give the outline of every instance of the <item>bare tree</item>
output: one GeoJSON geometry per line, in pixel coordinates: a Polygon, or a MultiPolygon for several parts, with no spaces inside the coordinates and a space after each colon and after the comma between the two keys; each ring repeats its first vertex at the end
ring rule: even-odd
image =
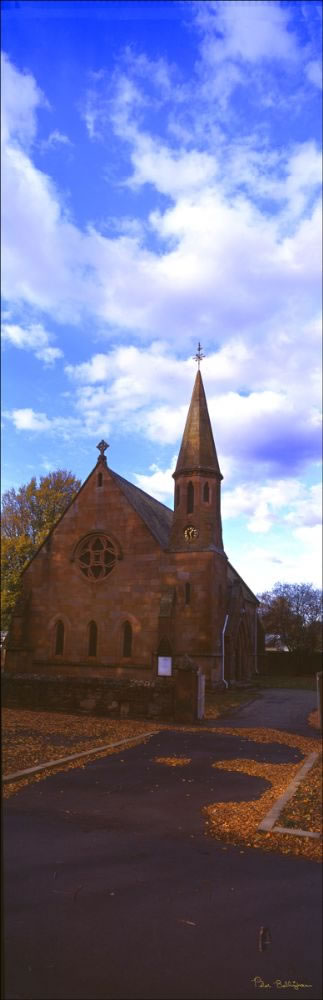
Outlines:
{"type": "Polygon", "coordinates": [[[276,583],[272,591],[258,595],[260,602],[260,614],[264,630],[275,637],[274,642],[285,645],[289,651],[294,652],[300,651],[309,653],[319,650],[322,646],[322,591],[306,583],[294,584],[276,583]]]}

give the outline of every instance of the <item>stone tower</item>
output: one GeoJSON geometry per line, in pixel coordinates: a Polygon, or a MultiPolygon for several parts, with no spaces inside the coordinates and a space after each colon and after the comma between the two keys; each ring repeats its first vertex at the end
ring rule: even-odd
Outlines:
{"type": "Polygon", "coordinates": [[[211,426],[201,373],[199,369],[196,377],[180,450],[176,467],[173,477],[175,481],[174,496],[174,514],[169,547],[171,551],[204,550],[223,553],[221,514],[221,475],[211,426]]]}

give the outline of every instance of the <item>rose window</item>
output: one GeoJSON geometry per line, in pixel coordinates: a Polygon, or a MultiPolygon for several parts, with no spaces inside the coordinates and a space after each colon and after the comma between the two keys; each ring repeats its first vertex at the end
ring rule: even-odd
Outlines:
{"type": "Polygon", "coordinates": [[[108,575],[114,567],[116,560],[116,554],[113,542],[107,537],[101,534],[92,536],[84,540],[77,549],[77,559],[79,567],[83,575],[89,579],[96,580],[102,579],[108,575]]]}

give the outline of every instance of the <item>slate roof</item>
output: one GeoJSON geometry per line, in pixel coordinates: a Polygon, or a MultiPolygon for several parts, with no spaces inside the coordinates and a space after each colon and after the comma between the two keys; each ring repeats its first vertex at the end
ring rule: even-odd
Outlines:
{"type": "Polygon", "coordinates": [[[228,571],[229,583],[230,581],[230,576],[232,581],[235,584],[239,583],[242,589],[243,594],[244,598],[248,601],[252,600],[257,606],[260,606],[260,602],[256,596],[251,590],[243,579],[240,575],[235,569],[229,561],[228,563],[228,571]]]}
{"type": "Polygon", "coordinates": [[[145,523],[162,548],[166,549],[168,545],[170,531],[172,523],[173,511],[125,479],[115,472],[109,467],[109,472],[111,476],[120,488],[127,499],[145,523]]]}

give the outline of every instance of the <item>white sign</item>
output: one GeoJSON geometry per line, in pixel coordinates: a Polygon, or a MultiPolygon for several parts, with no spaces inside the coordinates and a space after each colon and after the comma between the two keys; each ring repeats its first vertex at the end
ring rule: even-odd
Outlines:
{"type": "Polygon", "coordinates": [[[166,657],[158,656],[158,676],[171,676],[172,672],[172,657],[166,657]]]}

